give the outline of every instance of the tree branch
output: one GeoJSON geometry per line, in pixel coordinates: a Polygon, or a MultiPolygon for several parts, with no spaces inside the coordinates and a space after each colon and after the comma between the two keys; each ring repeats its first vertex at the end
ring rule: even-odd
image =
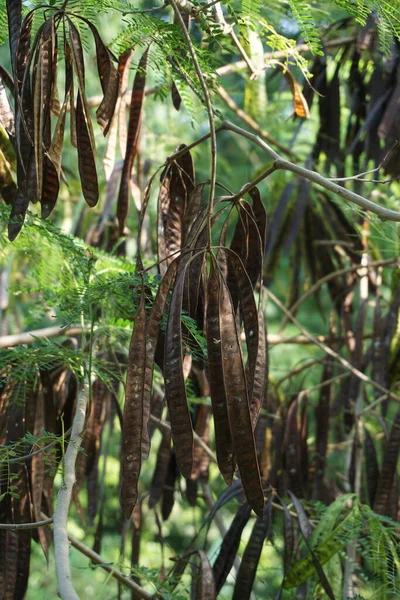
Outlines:
{"type": "Polygon", "coordinates": [[[55,326],[39,329],[12,335],[9,335],[0,337],[0,349],[11,347],[19,345],[32,343],[39,339],[51,338],[63,336],[71,337],[75,335],[81,335],[84,331],[81,326],[74,326],[67,328],[55,326]]]}
{"type": "Polygon", "coordinates": [[[258,136],[247,131],[239,127],[228,121],[224,121],[222,125],[225,130],[231,131],[248,139],[257,145],[270,155],[274,160],[275,169],[287,170],[316,184],[346,200],[359,206],[364,210],[369,211],[375,214],[381,219],[400,222],[400,212],[385,208],[327,179],[316,172],[300,166],[284,159],[276,152],[263,140],[258,136]]]}
{"type": "Polygon", "coordinates": [[[296,312],[299,306],[307,299],[312,296],[326,283],[336,277],[344,275],[352,272],[363,271],[377,267],[392,266],[399,265],[399,259],[384,259],[386,260],[373,261],[364,266],[359,265],[343,268],[332,272],[321,278],[304,293],[290,308],[293,315],[296,312]]]}
{"type": "Polygon", "coordinates": [[[76,480],[75,475],[75,467],[77,456],[82,439],[81,435],[84,429],[87,404],[87,390],[85,385],[78,392],[76,410],[73,421],[70,440],[62,462],[63,470],[63,480],[58,493],[57,504],[53,519],[54,526],[53,528],[56,572],[58,584],[58,594],[64,600],[80,600],[74,588],[72,581],[69,554],[69,543],[67,531],[67,525],[69,509],[73,487],[76,480]]]}
{"type": "MultiPolygon", "coordinates": [[[[264,61],[275,59],[284,59],[297,53],[304,53],[310,51],[308,44],[300,44],[287,51],[276,51],[264,53],[264,61]]],[[[247,70],[248,66],[244,60],[222,66],[216,69],[217,74],[221,76],[227,75],[239,71],[247,70]]],[[[356,41],[356,37],[350,36],[329,41],[324,44],[324,49],[330,49],[352,44],[356,41]]]]}
{"type": "Polygon", "coordinates": [[[277,148],[284,154],[293,160],[297,160],[297,156],[293,152],[271,136],[267,131],[263,130],[257,122],[243,110],[239,108],[232,98],[222,86],[217,86],[216,92],[229,108],[244,122],[252,129],[263,139],[277,148]]]}
{"type": "MultiPolygon", "coordinates": [[[[90,559],[92,563],[100,566],[105,571],[124,585],[135,592],[136,596],[145,600],[150,600],[154,599],[154,595],[146,591],[130,578],[124,575],[121,571],[116,568],[105,559],[72,535],[68,533],[68,539],[71,545],[77,550],[90,559]]],[[[42,517],[48,519],[42,512],[42,517]]]]}
{"type": "MultiPolygon", "coordinates": [[[[0,337],[0,349],[14,347],[19,345],[32,343],[40,339],[49,339],[57,337],[81,335],[86,329],[79,326],[74,326],[66,329],[62,327],[51,326],[51,327],[0,337]]],[[[312,343],[308,337],[303,335],[284,336],[277,333],[270,333],[267,338],[268,344],[272,345],[285,344],[308,344],[312,343]]],[[[359,266],[338,271],[324,278],[315,284],[316,288],[323,285],[324,282],[341,273],[364,268],[359,266]]],[[[21,460],[25,460],[55,445],[53,441],[51,444],[28,455],[11,459],[10,462],[14,462],[18,463],[21,460]]],[[[392,259],[389,261],[376,261],[380,264],[387,262],[387,264],[395,264],[399,261],[392,259]]],[[[328,341],[327,336],[316,336],[318,340],[323,342],[328,341]]],[[[339,338],[334,341],[339,341],[345,338],[339,338]]],[[[304,296],[304,301],[306,295],[311,295],[307,292],[304,296]]],[[[376,263],[371,263],[371,268],[376,263]]]]}
{"type": "Polygon", "coordinates": [[[211,220],[214,201],[216,181],[217,159],[217,146],[216,133],[210,94],[209,90],[196,55],[196,51],[192,43],[189,32],[182,17],[175,0],[169,0],[174,10],[177,19],[181,27],[186,40],[193,63],[194,68],[204,95],[204,99],[208,117],[210,131],[211,145],[211,163],[210,184],[208,206],[208,246],[211,247],[211,220]]]}
{"type": "Polygon", "coordinates": [[[11,530],[16,531],[33,529],[52,524],[54,519],[51,517],[45,519],[41,521],[29,523],[0,523],[0,530],[11,530]]]}
{"type": "Polygon", "coordinates": [[[266,293],[273,301],[300,330],[305,336],[328,355],[332,357],[339,362],[349,371],[365,383],[370,385],[384,394],[400,403],[400,397],[369,377],[364,373],[355,367],[347,360],[324,343],[319,341],[317,336],[310,334],[299,322],[293,315],[269,289],[264,288],[266,293]]]}

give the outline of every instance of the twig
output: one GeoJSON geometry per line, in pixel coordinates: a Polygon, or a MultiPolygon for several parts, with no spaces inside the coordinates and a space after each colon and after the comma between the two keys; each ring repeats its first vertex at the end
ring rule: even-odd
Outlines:
{"type": "Polygon", "coordinates": [[[380,219],[400,222],[400,212],[387,209],[335,183],[330,181],[316,172],[300,166],[282,158],[264,141],[258,136],[253,134],[225,120],[222,125],[226,130],[231,131],[248,139],[257,145],[269,154],[275,160],[274,164],[276,169],[291,171],[299,176],[319,185],[325,189],[359,206],[363,209],[375,213],[380,219]]]}
{"type": "Polygon", "coordinates": [[[317,337],[309,333],[299,322],[293,315],[269,289],[264,288],[266,293],[273,301],[300,330],[311,341],[327,354],[331,356],[341,363],[345,368],[365,383],[370,385],[400,403],[400,396],[394,394],[389,390],[377,382],[373,380],[350,363],[331,348],[322,342],[319,341],[317,337]]]}
{"type": "Polygon", "coordinates": [[[53,529],[54,539],[55,562],[58,585],[58,594],[64,600],[80,600],[75,590],[72,582],[69,555],[69,544],[67,530],[67,525],[69,509],[73,487],[76,480],[75,475],[75,466],[79,448],[82,440],[81,435],[84,429],[88,394],[85,385],[78,392],[75,415],[74,415],[70,440],[63,461],[63,480],[58,493],[57,503],[53,519],[54,527],[53,529]]]}
{"type": "MultiPolygon", "coordinates": [[[[82,334],[87,329],[80,326],[74,326],[66,329],[62,327],[50,326],[51,327],[21,333],[13,335],[0,337],[0,349],[13,347],[24,344],[29,344],[41,339],[49,339],[64,336],[68,337],[82,334]]],[[[284,336],[280,334],[270,333],[267,338],[268,344],[272,345],[287,344],[308,344],[312,343],[308,337],[303,335],[284,336]]],[[[11,459],[9,462],[16,462],[27,459],[34,455],[43,451],[53,446],[56,442],[53,442],[45,447],[35,451],[28,455],[11,459]]],[[[319,341],[323,342],[328,341],[327,336],[316,336],[319,341]]],[[[334,341],[341,341],[346,338],[338,338],[334,341]]],[[[391,260],[394,264],[397,261],[391,260]]],[[[347,272],[348,268],[343,270],[347,272]]],[[[378,261],[381,263],[385,261],[378,261]]]]}
{"type": "Polygon", "coordinates": [[[250,58],[247,54],[239,40],[233,28],[233,25],[228,24],[225,20],[220,2],[216,2],[214,8],[214,12],[215,18],[221,28],[222,33],[229,36],[238,50],[243,59],[243,61],[250,72],[251,76],[257,75],[255,70],[250,58]]]}
{"type": "Polygon", "coordinates": [[[302,390],[299,394],[299,398],[308,395],[308,394],[323,388],[324,387],[348,377],[351,375],[348,371],[343,373],[339,374],[321,382],[305,390],[302,390]]]}
{"type": "Polygon", "coordinates": [[[28,523],[0,523],[0,530],[26,530],[33,529],[48,525],[53,523],[53,518],[51,517],[45,519],[41,521],[28,523]]]}
{"type": "MultiPolygon", "coordinates": [[[[399,265],[399,259],[384,259],[386,260],[374,261],[363,266],[359,265],[343,268],[328,274],[320,279],[293,304],[290,309],[292,313],[295,313],[300,305],[322,287],[322,285],[328,282],[332,279],[355,271],[359,271],[363,272],[367,269],[384,266],[399,265]]],[[[363,276],[362,272],[359,276],[363,276]]]]}
{"type": "Polygon", "coordinates": [[[216,92],[229,108],[244,122],[262,138],[280,150],[284,154],[293,160],[297,160],[295,153],[294,153],[280,142],[271,136],[267,131],[263,130],[255,120],[243,110],[237,106],[235,102],[222,86],[217,86],[216,92]]]}
{"type": "MultiPolygon", "coordinates": [[[[145,590],[131,579],[123,574],[123,573],[108,562],[101,556],[88,547],[72,535],[68,533],[68,539],[72,546],[90,559],[92,563],[99,566],[108,573],[127,587],[134,591],[136,595],[144,600],[151,600],[155,597],[145,590]]],[[[43,517],[47,516],[42,513],[43,517]]]]}
{"type": "Polygon", "coordinates": [[[210,184],[208,206],[208,246],[211,247],[211,222],[215,192],[216,180],[217,158],[217,144],[215,127],[212,107],[210,93],[197,58],[196,52],[191,40],[190,35],[175,0],[169,0],[174,10],[177,19],[185,36],[189,50],[193,63],[194,68],[204,95],[204,99],[209,122],[211,143],[211,163],[210,184]]]}
{"type": "Polygon", "coordinates": [[[64,336],[71,337],[75,335],[80,335],[84,332],[81,326],[75,326],[67,328],[55,326],[39,329],[12,335],[4,336],[0,337],[0,349],[17,346],[18,345],[33,343],[38,339],[43,339],[64,336]]]}
{"type": "MultiPolygon", "coordinates": [[[[216,456],[209,447],[199,435],[193,430],[194,441],[203,449],[213,462],[217,463],[217,459],[216,456]]],[[[155,423],[162,429],[171,430],[171,427],[169,423],[160,419],[154,415],[150,414],[150,419],[155,423]]]]}
{"type": "MultiPolygon", "coordinates": [[[[272,59],[284,59],[295,54],[307,52],[311,50],[307,44],[301,44],[286,51],[273,51],[264,53],[264,61],[268,61],[272,59]]],[[[216,70],[218,75],[222,76],[247,69],[247,63],[243,60],[222,66],[216,70]]],[[[325,49],[337,48],[345,45],[349,45],[357,39],[354,36],[350,37],[339,38],[325,43],[325,49]]]]}

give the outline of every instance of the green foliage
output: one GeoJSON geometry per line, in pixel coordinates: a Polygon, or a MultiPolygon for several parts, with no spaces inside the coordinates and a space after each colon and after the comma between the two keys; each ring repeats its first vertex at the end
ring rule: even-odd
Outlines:
{"type": "Polygon", "coordinates": [[[315,22],[312,15],[313,11],[310,5],[302,0],[289,0],[289,4],[306,42],[315,54],[322,55],[321,44],[315,22]]]}
{"type": "Polygon", "coordinates": [[[3,44],[8,38],[8,26],[7,15],[6,6],[5,2],[1,2],[0,5],[0,44],[3,44]]]}

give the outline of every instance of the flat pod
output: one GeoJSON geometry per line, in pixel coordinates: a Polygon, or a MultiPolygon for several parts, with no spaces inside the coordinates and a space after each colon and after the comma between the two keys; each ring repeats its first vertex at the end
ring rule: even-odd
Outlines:
{"type": "Polygon", "coordinates": [[[96,112],[96,117],[97,121],[103,130],[103,134],[107,136],[114,113],[118,97],[119,85],[119,74],[113,63],[115,59],[103,42],[99,34],[97,29],[91,22],[84,19],[92,31],[95,41],[98,72],[102,89],[104,95],[100,105],[96,112]]]}
{"type": "Polygon", "coordinates": [[[255,522],[241,562],[233,595],[232,600],[248,600],[250,597],[256,574],[257,569],[265,539],[271,526],[271,520],[272,498],[270,498],[263,512],[262,518],[257,518],[255,522]]]}
{"type": "MultiPolygon", "coordinates": [[[[77,78],[78,86],[78,90],[76,106],[76,142],[78,154],[78,163],[83,195],[88,205],[92,207],[97,204],[99,197],[99,191],[95,157],[95,144],[93,130],[85,90],[85,71],[82,45],[79,33],[72,22],[68,17],[70,47],[73,67],[77,78]]],[[[72,99],[71,104],[73,103],[73,95],[71,90],[72,99]]],[[[71,113],[71,126],[72,124],[72,111],[71,113]]]]}
{"type": "Polygon", "coordinates": [[[133,85],[131,99],[126,150],[121,178],[121,183],[118,197],[117,214],[120,234],[123,233],[126,218],[128,213],[129,195],[129,189],[133,164],[135,158],[138,150],[139,136],[140,132],[143,109],[147,65],[150,47],[148,47],[140,60],[133,85]]]}
{"type": "Polygon", "coordinates": [[[136,317],[129,351],[124,412],[123,417],[122,444],[122,482],[120,499],[125,518],[130,518],[138,497],[138,482],[142,461],[142,442],[143,430],[148,428],[143,418],[143,391],[145,384],[146,350],[146,319],[144,290],[142,290],[140,302],[136,317]]]}
{"type": "Polygon", "coordinates": [[[169,413],[174,444],[176,452],[177,465],[182,475],[186,478],[190,478],[193,464],[193,432],[191,418],[187,398],[183,365],[182,325],[181,320],[183,296],[186,270],[190,262],[190,254],[186,254],[181,260],[172,294],[169,310],[165,340],[165,355],[164,370],[165,392],[169,413]]]}
{"type": "Polygon", "coordinates": [[[258,515],[263,514],[264,502],[264,496],[261,483],[250,411],[247,385],[240,341],[240,337],[237,327],[232,300],[226,283],[222,281],[220,297],[220,326],[223,373],[227,400],[228,412],[235,456],[239,469],[245,494],[249,504],[258,515]]]}
{"type": "Polygon", "coordinates": [[[218,594],[222,588],[232,568],[240,544],[242,533],[249,520],[251,513],[251,507],[246,503],[240,507],[223,539],[218,556],[213,566],[214,575],[216,583],[216,590],[218,594]]]}
{"type": "Polygon", "coordinates": [[[214,422],[216,450],[218,466],[227,486],[232,484],[234,470],[233,447],[228,411],[227,400],[222,361],[220,322],[220,305],[221,283],[220,276],[216,265],[212,262],[207,287],[207,312],[206,317],[208,358],[207,369],[210,386],[210,391],[214,422]]]}
{"type": "Polygon", "coordinates": [[[248,386],[250,411],[252,416],[253,427],[255,426],[262,403],[265,392],[266,380],[266,349],[262,307],[258,310],[255,300],[252,283],[248,274],[240,258],[236,254],[231,251],[226,251],[227,255],[228,269],[235,277],[236,283],[235,287],[237,291],[241,317],[243,321],[246,339],[247,352],[248,358],[246,366],[246,378],[248,386]]]}

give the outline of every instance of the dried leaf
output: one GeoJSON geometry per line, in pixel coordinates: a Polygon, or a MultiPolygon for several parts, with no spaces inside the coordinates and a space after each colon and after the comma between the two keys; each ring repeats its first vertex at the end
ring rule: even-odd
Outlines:
{"type": "Polygon", "coordinates": [[[310,113],[309,108],[307,102],[297,81],[290,70],[282,65],[283,69],[283,73],[285,78],[288,83],[293,96],[293,106],[294,114],[299,117],[305,119],[310,118],[310,113]]]}
{"type": "Polygon", "coordinates": [[[182,100],[178,90],[176,86],[175,82],[172,83],[171,92],[171,96],[173,105],[176,110],[179,111],[182,100]]]}
{"type": "Polygon", "coordinates": [[[195,583],[196,581],[194,600],[216,600],[216,592],[214,574],[205,551],[199,550],[196,551],[200,563],[199,568],[194,571],[195,583]]]}
{"type": "Polygon", "coordinates": [[[296,496],[292,492],[288,491],[288,494],[292,501],[298,517],[299,528],[306,543],[308,549],[312,558],[313,563],[319,579],[324,590],[330,600],[336,600],[331,587],[323,569],[320,561],[311,546],[310,543],[312,532],[311,524],[302,505],[296,496]]]}
{"type": "Polygon", "coordinates": [[[122,159],[125,158],[127,143],[127,121],[126,117],[127,109],[125,99],[129,76],[129,70],[133,55],[133,50],[130,49],[119,56],[118,63],[118,67],[120,82],[120,87],[119,94],[120,102],[118,118],[119,140],[120,151],[122,159]]]}
{"type": "Polygon", "coordinates": [[[374,511],[379,514],[386,515],[396,518],[392,513],[391,501],[393,497],[393,490],[399,457],[400,451],[400,411],[398,411],[393,422],[392,428],[383,455],[382,466],[373,506],[374,511]]]}
{"type": "Polygon", "coordinates": [[[178,474],[175,452],[171,450],[170,454],[170,458],[166,475],[164,488],[162,502],[162,510],[161,508],[162,518],[164,521],[168,519],[172,511],[174,504],[175,488],[175,484],[178,474]]]}
{"type": "MultiPolygon", "coordinates": [[[[91,119],[86,97],[85,86],[85,71],[82,45],[79,33],[72,22],[68,17],[70,46],[73,66],[77,77],[78,85],[78,89],[76,109],[76,138],[78,154],[78,164],[82,187],[82,191],[85,199],[89,206],[93,207],[97,204],[99,196],[98,184],[95,160],[95,143],[91,119]]],[[[71,99],[73,97],[71,87],[71,99]]]]}
{"type": "Polygon", "coordinates": [[[16,68],[18,44],[20,37],[22,18],[22,0],[6,0],[6,2],[8,21],[9,40],[10,48],[10,54],[13,65],[13,70],[15,77],[17,72],[17,66],[16,68]]]}

